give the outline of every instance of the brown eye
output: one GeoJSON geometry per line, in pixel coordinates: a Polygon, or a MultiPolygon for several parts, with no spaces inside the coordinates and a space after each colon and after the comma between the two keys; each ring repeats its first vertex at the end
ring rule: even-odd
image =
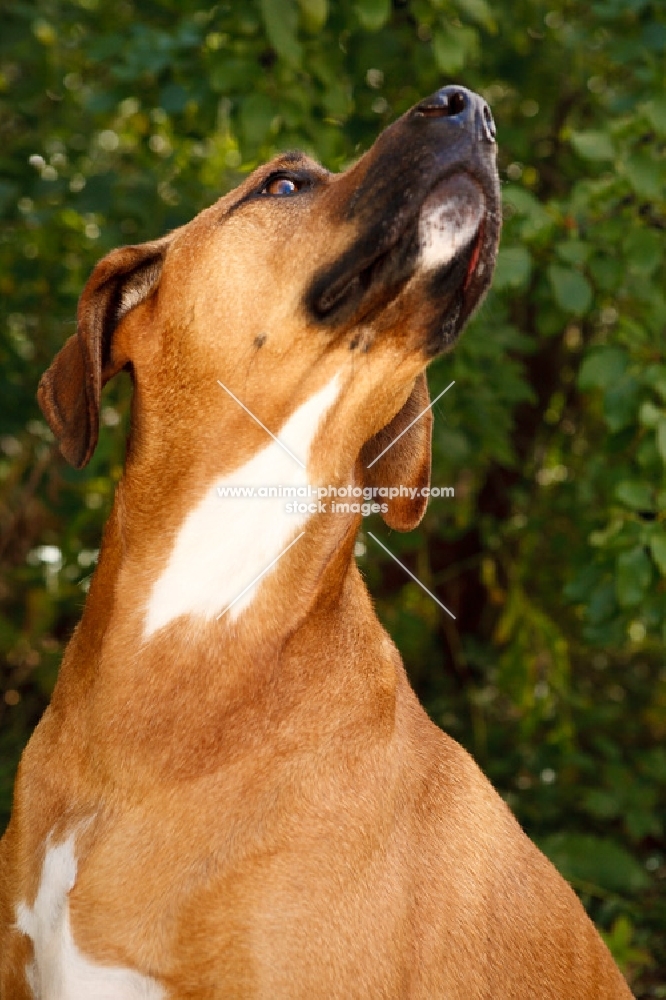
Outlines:
{"type": "Polygon", "coordinates": [[[301,185],[293,179],[286,177],[276,177],[268,181],[264,188],[263,193],[276,196],[288,196],[297,193],[301,185]]]}

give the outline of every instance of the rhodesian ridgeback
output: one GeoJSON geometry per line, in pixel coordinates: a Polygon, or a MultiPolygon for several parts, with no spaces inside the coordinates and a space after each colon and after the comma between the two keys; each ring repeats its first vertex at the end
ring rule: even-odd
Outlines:
{"type": "Polygon", "coordinates": [[[467,753],[428,719],[410,687],[398,652],[379,623],[353,557],[361,514],[286,506],[283,499],[222,499],[229,484],[286,484],[296,490],[358,486],[382,498],[386,524],[409,531],[423,516],[430,464],[430,411],[424,372],[428,361],[452,345],[491,281],[500,228],[494,123],[483,99],[460,87],[447,87],[405,113],[349,170],[335,176],[302,154],[281,154],[188,224],[157,241],[113,251],[97,265],[80,298],[77,334],[68,340],[40,382],[39,401],[65,457],[77,468],[87,463],[97,443],[101,387],[120,369],[129,369],[135,386],[127,457],[81,621],[67,647],[55,692],[19,764],[12,819],[0,848],[0,996],[5,1000],[457,1000],[628,998],[631,993],[574,893],[531,842],[467,753]]]}

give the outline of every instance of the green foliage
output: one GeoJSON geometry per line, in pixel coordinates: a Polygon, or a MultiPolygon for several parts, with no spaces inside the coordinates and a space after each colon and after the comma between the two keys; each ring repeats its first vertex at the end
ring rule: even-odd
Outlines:
{"type": "Polygon", "coordinates": [[[10,2],[4,5],[0,57],[0,352],[4,403],[0,433],[0,685],[0,812],[8,814],[14,766],[53,686],[61,651],[78,617],[121,465],[129,388],[119,380],[106,391],[100,447],[86,472],[74,473],[60,462],[34,400],[37,379],[72,328],[77,297],[96,259],[115,245],[152,238],[186,221],[277,149],[303,147],[336,171],[356,157],[397,114],[453,77],[486,95],[498,123],[505,223],[495,286],[455,352],[431,367],[433,395],[455,378],[456,386],[435,406],[434,484],[455,486],[456,498],[433,501],[421,529],[405,537],[372,528],[457,615],[455,624],[369,540],[361,564],[431,716],[471,750],[527,828],[578,890],[640,997],[666,996],[665,894],[666,737],[666,281],[666,11],[647,0],[517,0],[259,0],[206,7],[188,0],[93,0],[10,2]]]}
{"type": "Polygon", "coordinates": [[[597,894],[609,892],[633,892],[647,888],[648,878],[644,870],[627,851],[607,840],[588,835],[561,833],[543,839],[539,844],[544,852],[572,884],[584,887],[590,886],[597,894]]]}

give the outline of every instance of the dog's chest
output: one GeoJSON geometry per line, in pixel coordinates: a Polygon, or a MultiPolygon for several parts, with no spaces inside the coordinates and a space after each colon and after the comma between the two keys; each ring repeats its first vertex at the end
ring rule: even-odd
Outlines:
{"type": "Polygon", "coordinates": [[[58,844],[47,843],[37,895],[31,907],[24,902],[17,906],[16,921],[18,929],[28,936],[32,942],[34,955],[26,970],[26,975],[35,1000],[164,1000],[166,993],[156,981],[131,969],[98,964],[84,955],[74,940],[70,918],[69,894],[77,880],[77,863],[75,849],[75,835],[58,844]]]}

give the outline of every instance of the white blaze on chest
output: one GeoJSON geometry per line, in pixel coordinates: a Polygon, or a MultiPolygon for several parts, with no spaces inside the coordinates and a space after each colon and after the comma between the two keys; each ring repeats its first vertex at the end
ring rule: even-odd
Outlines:
{"type": "Polygon", "coordinates": [[[306,465],[305,469],[283,448],[267,436],[267,445],[243,466],[212,484],[194,509],[188,513],[177,534],[166,566],[153,586],[147,603],[144,630],[145,639],[181,615],[197,615],[209,619],[215,618],[233,604],[227,613],[233,620],[252,603],[259,587],[275,568],[256,580],[296,537],[312,513],[287,513],[286,505],[295,502],[316,504],[316,497],[259,497],[220,495],[230,489],[251,488],[289,487],[297,491],[310,485],[307,469],[311,446],[326,414],[338,396],[340,385],[337,376],[299,407],[279,432],[280,441],[306,465]]]}
{"type": "Polygon", "coordinates": [[[27,967],[27,978],[35,1000],[165,1000],[165,991],[154,979],[144,976],[132,969],[97,964],[82,954],[74,941],[70,921],[68,894],[75,884],[77,871],[74,833],[59,845],[47,844],[37,895],[32,906],[22,903],[17,907],[16,922],[18,929],[29,937],[33,943],[34,957],[27,967]]]}

